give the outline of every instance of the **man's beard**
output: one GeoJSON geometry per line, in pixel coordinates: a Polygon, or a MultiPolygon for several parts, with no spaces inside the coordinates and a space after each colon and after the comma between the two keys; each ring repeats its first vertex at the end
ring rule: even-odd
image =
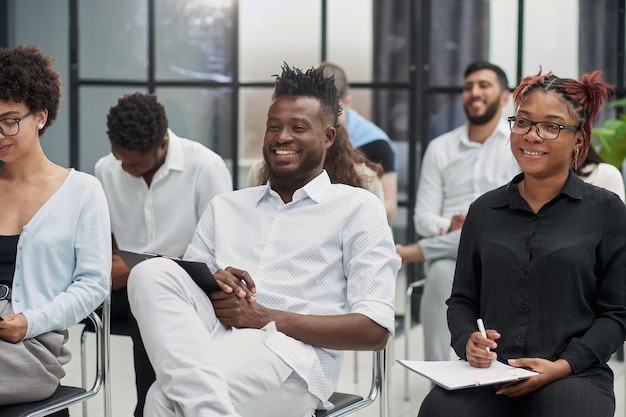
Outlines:
{"type": "Polygon", "coordinates": [[[322,147],[303,152],[303,157],[300,164],[295,170],[291,171],[274,170],[270,163],[268,152],[264,147],[263,154],[265,161],[267,170],[268,178],[272,185],[281,188],[299,186],[304,179],[310,174],[310,171],[322,164],[324,157],[324,151],[322,147]]]}
{"type": "Polygon", "coordinates": [[[468,111],[466,106],[464,106],[464,110],[467,118],[470,124],[477,125],[483,125],[489,123],[494,117],[497,113],[499,109],[499,101],[494,101],[488,106],[483,114],[479,116],[471,116],[468,111]]]}

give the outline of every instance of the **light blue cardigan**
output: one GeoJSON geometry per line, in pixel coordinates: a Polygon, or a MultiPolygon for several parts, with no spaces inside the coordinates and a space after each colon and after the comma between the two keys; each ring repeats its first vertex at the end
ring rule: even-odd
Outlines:
{"type": "Polygon", "coordinates": [[[18,242],[16,265],[12,289],[12,305],[15,313],[22,313],[28,321],[26,339],[54,330],[65,329],[77,323],[98,307],[108,295],[110,290],[111,256],[111,238],[109,212],[104,193],[99,182],[95,177],[72,169],[63,184],[37,212],[23,229],[18,242]]]}

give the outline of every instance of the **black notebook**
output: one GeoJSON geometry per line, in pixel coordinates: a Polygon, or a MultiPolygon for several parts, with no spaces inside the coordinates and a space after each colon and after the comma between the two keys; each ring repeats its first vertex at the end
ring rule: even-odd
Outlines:
{"type": "Polygon", "coordinates": [[[221,290],[206,264],[201,262],[181,260],[177,258],[149,253],[137,253],[118,249],[116,252],[131,270],[136,265],[144,260],[157,257],[161,257],[173,260],[175,262],[179,265],[190,275],[193,280],[207,295],[214,291],[221,290]]]}

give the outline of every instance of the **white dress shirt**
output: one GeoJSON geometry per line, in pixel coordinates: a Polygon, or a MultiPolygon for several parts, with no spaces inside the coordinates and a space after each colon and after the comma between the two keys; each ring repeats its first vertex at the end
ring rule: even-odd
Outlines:
{"type": "Polygon", "coordinates": [[[479,196],[486,192],[509,182],[521,170],[511,153],[509,140],[510,130],[506,121],[501,119],[495,130],[483,144],[469,140],[466,124],[434,139],[429,143],[422,162],[414,219],[417,233],[423,237],[438,235],[441,229],[448,231],[452,216],[456,214],[466,214],[470,204],[479,196]]]}
{"type": "MultiPolygon", "coordinates": [[[[292,202],[285,204],[269,185],[247,188],[218,196],[212,200],[200,221],[193,239],[183,259],[205,261],[212,272],[231,266],[247,270],[257,286],[256,298],[258,303],[269,308],[309,315],[335,315],[351,313],[363,314],[393,333],[395,281],[400,265],[383,205],[373,194],[362,189],[340,184],[331,184],[328,175],[324,172],[295,193],[292,202]]],[[[275,330],[274,326],[268,324],[266,344],[307,382],[310,392],[323,400],[330,396],[337,384],[343,352],[303,344],[275,330]]]]}
{"type": "Polygon", "coordinates": [[[111,226],[118,248],[136,252],[150,252],[179,257],[184,253],[192,237],[196,224],[211,198],[220,193],[232,190],[232,179],[226,164],[219,155],[197,142],[178,137],[168,129],[169,142],[166,159],[163,165],[157,170],[149,188],[143,177],[136,177],[124,172],[119,161],[111,154],[101,158],[95,165],[95,174],[102,183],[111,212],[111,226]]]}

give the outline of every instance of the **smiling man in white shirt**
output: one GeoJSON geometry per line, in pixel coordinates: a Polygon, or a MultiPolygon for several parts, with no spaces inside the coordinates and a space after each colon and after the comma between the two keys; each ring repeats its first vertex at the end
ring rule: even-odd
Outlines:
{"type": "Polygon", "coordinates": [[[206,262],[223,290],[206,295],[176,263],[166,259],[150,259],[134,267],[129,280],[129,299],[158,379],[149,392],[146,410],[152,416],[255,416],[311,416],[317,407],[329,407],[328,399],[337,384],[344,350],[382,350],[394,328],[394,303],[395,281],[400,266],[382,202],[368,190],[332,183],[322,167],[327,149],[333,142],[340,107],[332,78],[326,78],[320,68],[303,71],[284,65],[282,74],[277,77],[273,100],[268,113],[263,152],[269,171],[269,184],[225,193],[213,199],[199,223],[184,259],[206,262]]]}

